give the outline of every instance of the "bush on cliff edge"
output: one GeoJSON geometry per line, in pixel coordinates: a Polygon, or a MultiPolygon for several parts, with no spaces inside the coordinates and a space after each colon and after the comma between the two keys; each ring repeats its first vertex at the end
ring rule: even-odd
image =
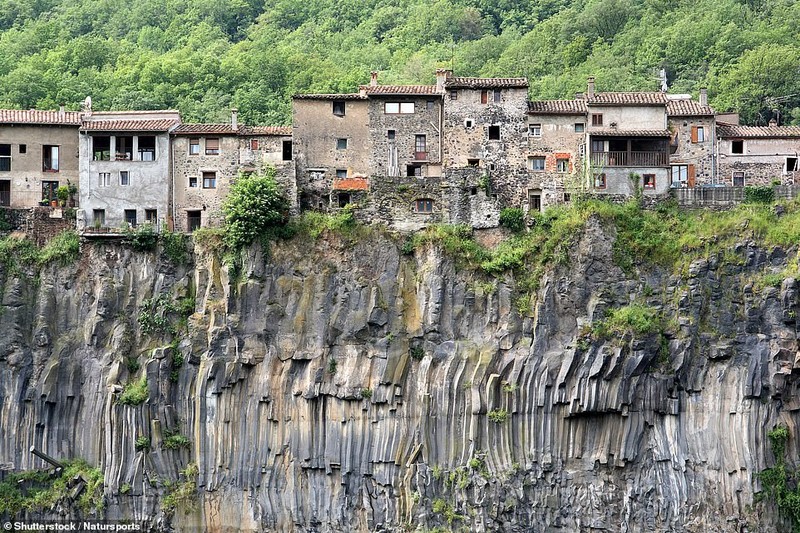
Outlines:
{"type": "Polygon", "coordinates": [[[273,229],[284,225],[288,219],[288,202],[280,190],[275,179],[275,168],[268,168],[253,174],[242,173],[232,185],[230,192],[222,207],[225,218],[225,232],[224,239],[226,246],[233,250],[239,250],[251,244],[258,238],[265,236],[273,229]]]}

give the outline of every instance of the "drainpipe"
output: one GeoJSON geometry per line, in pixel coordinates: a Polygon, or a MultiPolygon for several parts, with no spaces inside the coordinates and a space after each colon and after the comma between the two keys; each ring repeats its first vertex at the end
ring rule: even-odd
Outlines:
{"type": "Polygon", "coordinates": [[[171,217],[166,218],[167,225],[169,228],[169,220],[172,219],[172,226],[171,230],[174,231],[175,229],[176,204],[175,197],[175,185],[174,181],[175,177],[175,159],[174,155],[175,145],[172,141],[172,137],[171,133],[168,133],[168,141],[171,148],[168,152],[170,155],[170,165],[171,169],[170,184],[172,210],[171,217]]]}

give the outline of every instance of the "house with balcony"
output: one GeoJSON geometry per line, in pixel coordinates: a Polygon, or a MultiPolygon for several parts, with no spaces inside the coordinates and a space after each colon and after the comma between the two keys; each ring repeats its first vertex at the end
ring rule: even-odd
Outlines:
{"type": "Polygon", "coordinates": [[[0,110],[0,206],[15,208],[26,208],[57,201],[56,192],[59,186],[79,185],[78,130],[81,120],[81,112],[65,111],[63,107],[57,111],[23,110],[0,110]]]}
{"type": "Polygon", "coordinates": [[[78,229],[86,236],[120,233],[121,228],[137,226],[142,223],[152,224],[157,230],[170,227],[172,218],[171,194],[172,182],[170,147],[170,133],[181,123],[178,111],[133,111],[93,112],[89,107],[84,114],[79,129],[80,184],[79,189],[81,207],[77,215],[78,229]]]}

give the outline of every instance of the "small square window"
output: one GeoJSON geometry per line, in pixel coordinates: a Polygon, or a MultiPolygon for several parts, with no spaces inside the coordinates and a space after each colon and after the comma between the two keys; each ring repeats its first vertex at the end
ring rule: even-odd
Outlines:
{"type": "Polygon", "coordinates": [[[456,90],[451,90],[449,94],[450,94],[450,99],[453,100],[457,100],[458,98],[458,91],[456,90]]]}
{"type": "Polygon", "coordinates": [[[427,110],[433,110],[434,108],[434,102],[433,100],[429,100],[426,102],[426,106],[427,110]]]}
{"type": "Polygon", "coordinates": [[[655,189],[656,184],[655,175],[653,174],[643,174],[643,188],[647,190],[651,190],[655,189]]]}
{"type": "Polygon", "coordinates": [[[249,149],[254,151],[259,150],[259,139],[250,139],[249,144],[249,149]]]}
{"type": "Polygon", "coordinates": [[[528,163],[529,169],[533,171],[545,171],[545,156],[536,156],[534,157],[528,157],[528,163]]]}
{"type": "Polygon", "coordinates": [[[412,177],[421,177],[422,175],[422,166],[418,164],[414,164],[410,165],[407,165],[407,176],[412,177]]]}
{"type": "Polygon", "coordinates": [[[488,136],[489,140],[500,140],[500,126],[498,125],[492,125],[488,127],[488,136]]]}
{"type": "Polygon", "coordinates": [[[189,141],[189,155],[199,155],[201,150],[200,149],[200,139],[198,138],[190,138],[189,141]]]}
{"type": "Polygon", "coordinates": [[[346,206],[351,203],[351,197],[350,193],[343,192],[339,192],[341,193],[338,193],[338,206],[341,208],[347,207],[346,206]]]}
{"type": "Polygon", "coordinates": [[[569,159],[567,158],[558,158],[556,161],[557,172],[561,173],[565,173],[569,171],[569,159]]]}
{"type": "Polygon", "coordinates": [[[345,169],[337,169],[336,172],[336,178],[339,179],[346,179],[347,177],[347,170],[345,169]]]}
{"type": "Polygon", "coordinates": [[[120,185],[125,186],[131,185],[130,184],[130,182],[129,171],[120,171],[120,185]]]}
{"type": "Polygon", "coordinates": [[[538,137],[540,137],[542,133],[541,130],[541,124],[529,124],[529,136],[538,137]]]}
{"type": "Polygon", "coordinates": [[[198,186],[198,178],[196,177],[189,177],[188,186],[191,188],[197,188],[198,186]]]}
{"type": "Polygon", "coordinates": [[[155,209],[145,209],[145,221],[150,224],[154,224],[153,225],[157,224],[157,210],[155,209]]]}
{"type": "Polygon", "coordinates": [[[745,187],[745,173],[738,171],[733,173],[732,177],[733,187],[745,187]]]}
{"type": "Polygon", "coordinates": [[[798,161],[799,161],[798,157],[786,157],[786,172],[794,172],[800,170],[800,166],[798,166],[798,161]]]}
{"type": "Polygon", "coordinates": [[[501,102],[502,96],[501,90],[497,89],[493,89],[493,100],[496,104],[497,103],[501,102]]]}
{"type": "Polygon", "coordinates": [[[387,133],[387,139],[391,141],[395,140],[396,136],[396,131],[394,130],[388,130],[387,133]]]}
{"type": "Polygon", "coordinates": [[[132,227],[136,227],[137,223],[137,213],[135,209],[124,209],[124,215],[125,221],[128,225],[132,227]]]}
{"type": "Polygon", "coordinates": [[[203,172],[202,176],[203,178],[203,189],[212,189],[216,188],[216,172],[203,172]]]}
{"type": "Polygon", "coordinates": [[[565,203],[569,203],[571,200],[571,194],[566,192],[564,193],[563,194],[563,200],[565,203]]]}
{"type": "Polygon", "coordinates": [[[102,173],[99,173],[99,186],[104,187],[110,186],[110,181],[111,173],[104,172],[100,172],[102,173]]]}
{"type": "Polygon", "coordinates": [[[594,187],[597,189],[605,189],[606,187],[606,176],[603,172],[599,174],[595,174],[594,177],[594,187]]]}
{"type": "Polygon", "coordinates": [[[732,141],[731,142],[731,154],[743,154],[744,152],[743,145],[744,147],[744,141],[742,140],[734,140],[732,141]]]}
{"type": "Polygon", "coordinates": [[[333,101],[332,106],[332,111],[335,116],[345,116],[345,102],[343,101],[333,101]]]}
{"type": "Polygon", "coordinates": [[[598,113],[594,114],[593,113],[591,117],[592,119],[592,126],[602,126],[603,124],[603,115],[598,113]]]}
{"type": "Polygon", "coordinates": [[[575,123],[574,125],[574,129],[575,133],[583,133],[585,130],[585,124],[583,123],[575,123]]]}
{"type": "Polygon", "coordinates": [[[466,119],[464,122],[465,129],[466,128],[472,128],[474,124],[473,120],[471,119],[466,119]]]}
{"type": "Polygon", "coordinates": [[[337,141],[336,146],[337,150],[343,150],[347,149],[348,145],[348,139],[346,138],[338,138],[337,141]]]}
{"type": "Polygon", "coordinates": [[[27,145],[25,144],[20,144],[19,147],[19,153],[22,154],[26,154],[27,152],[27,145]]]}
{"type": "Polygon", "coordinates": [[[478,167],[480,163],[480,160],[478,159],[468,159],[467,161],[467,165],[470,167],[478,167]]]}
{"type": "Polygon", "coordinates": [[[433,199],[418,199],[415,203],[415,208],[416,212],[421,213],[432,213],[433,209],[433,199]]]}

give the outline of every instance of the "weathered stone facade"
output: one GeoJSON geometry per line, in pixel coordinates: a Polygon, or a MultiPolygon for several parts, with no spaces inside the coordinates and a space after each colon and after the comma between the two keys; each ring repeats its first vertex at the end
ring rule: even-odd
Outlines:
{"type": "Polygon", "coordinates": [[[763,186],[778,183],[784,185],[800,184],[800,127],[780,127],[775,124],[763,128],[724,124],[720,123],[717,129],[719,140],[719,172],[720,182],[728,186],[763,186]]]}

